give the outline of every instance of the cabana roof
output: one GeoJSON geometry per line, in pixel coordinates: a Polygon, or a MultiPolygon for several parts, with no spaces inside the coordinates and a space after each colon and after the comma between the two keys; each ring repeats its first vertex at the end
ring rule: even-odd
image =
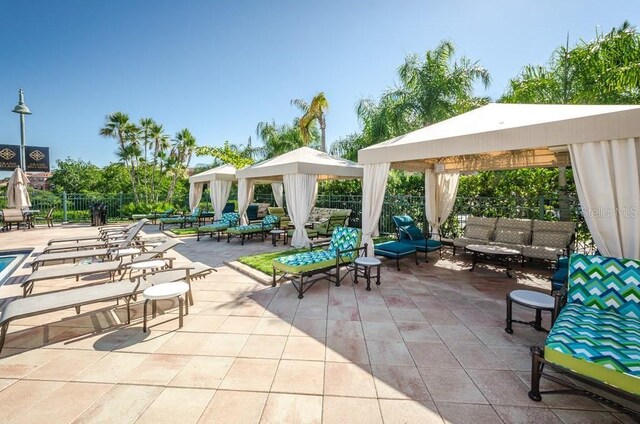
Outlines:
{"type": "Polygon", "coordinates": [[[489,104],[469,112],[366,148],[359,151],[358,160],[360,164],[391,162],[392,168],[414,171],[423,171],[428,168],[435,168],[438,172],[472,171],[529,167],[550,167],[570,164],[567,145],[595,141],[640,137],[640,106],[630,105],[550,105],[516,104],[489,104]]]}
{"type": "Polygon", "coordinates": [[[243,178],[267,182],[274,181],[281,181],[284,174],[310,174],[317,175],[319,180],[343,179],[362,178],[363,172],[363,167],[357,163],[344,159],[334,157],[326,153],[307,147],[302,147],[297,149],[237,171],[237,175],[238,179],[243,178]]]}
{"type": "Polygon", "coordinates": [[[208,183],[213,180],[236,181],[236,168],[230,164],[226,164],[215,168],[210,169],[200,173],[193,175],[189,178],[189,183],[208,183]]]}

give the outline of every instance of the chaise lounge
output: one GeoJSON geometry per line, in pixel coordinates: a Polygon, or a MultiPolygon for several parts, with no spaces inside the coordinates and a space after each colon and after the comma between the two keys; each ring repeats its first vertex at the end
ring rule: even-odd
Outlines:
{"type": "Polygon", "coordinates": [[[316,245],[312,244],[310,251],[287,256],[278,257],[272,261],[273,273],[272,287],[276,286],[278,282],[291,281],[298,292],[298,298],[302,299],[305,292],[321,278],[309,282],[304,279],[315,274],[322,274],[331,282],[340,287],[341,278],[340,273],[340,268],[351,264],[361,255],[366,254],[366,246],[360,247],[362,233],[361,229],[346,227],[336,227],[330,241],[316,245]],[[315,247],[328,246],[327,249],[313,250],[315,247]],[[281,274],[280,279],[276,277],[281,274]]]}
{"type": "Polygon", "coordinates": [[[188,224],[191,226],[199,221],[201,212],[201,208],[196,207],[190,215],[169,217],[167,218],[159,218],[159,230],[164,230],[166,225],[179,225],[180,228],[184,228],[188,224]]]}
{"type": "MultiPolygon", "coordinates": [[[[545,365],[562,373],[569,374],[572,379],[585,383],[601,391],[609,392],[636,405],[636,420],[640,418],[640,260],[573,254],[570,259],[569,266],[568,291],[556,296],[556,312],[566,299],[566,304],[561,310],[546,340],[543,348],[537,347],[532,348],[532,369],[530,398],[539,402],[544,392],[540,391],[540,379],[545,365]]],[[[586,390],[547,373],[543,377],[584,394],[586,390]]]]}
{"type": "Polygon", "coordinates": [[[229,243],[232,238],[236,237],[241,239],[241,245],[244,245],[245,238],[249,238],[255,235],[261,235],[261,241],[264,241],[265,234],[278,226],[279,219],[276,215],[266,215],[260,223],[239,226],[227,229],[227,242],[229,243]]]}
{"type": "Polygon", "coordinates": [[[228,213],[223,213],[220,220],[214,220],[211,224],[199,226],[197,229],[197,241],[201,240],[200,239],[201,235],[209,234],[211,239],[215,233],[217,236],[217,241],[220,242],[221,238],[221,234],[230,228],[238,226],[239,222],[239,214],[234,212],[230,212],[228,213]]]}

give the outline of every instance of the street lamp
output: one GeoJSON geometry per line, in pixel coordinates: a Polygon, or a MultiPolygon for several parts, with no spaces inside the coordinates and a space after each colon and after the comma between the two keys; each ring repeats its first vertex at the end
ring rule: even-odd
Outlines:
{"type": "Polygon", "coordinates": [[[26,171],[26,166],[25,143],[25,120],[24,115],[31,114],[29,108],[25,105],[24,100],[24,94],[22,88],[19,91],[19,103],[13,108],[12,112],[20,114],[21,145],[21,159],[20,164],[23,171],[26,171]]]}

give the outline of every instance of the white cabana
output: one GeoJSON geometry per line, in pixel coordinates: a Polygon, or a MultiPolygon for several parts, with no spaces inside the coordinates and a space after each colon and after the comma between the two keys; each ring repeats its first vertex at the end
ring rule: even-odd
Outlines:
{"type": "Polygon", "coordinates": [[[189,205],[192,212],[200,202],[205,183],[209,186],[211,204],[215,212],[215,219],[220,219],[223,210],[228,200],[232,184],[236,179],[236,168],[228,164],[226,164],[194,175],[190,177],[189,205]]]}
{"type": "MultiPolygon", "coordinates": [[[[450,179],[436,179],[439,174],[532,167],[544,167],[573,166],[579,196],[587,224],[600,251],[607,255],[640,258],[640,134],[640,106],[628,105],[556,105],[490,104],[447,120],[360,150],[358,155],[359,163],[365,167],[365,177],[363,181],[363,199],[371,199],[384,194],[386,174],[390,168],[430,173],[426,179],[427,216],[432,226],[437,227],[448,215],[445,206],[455,198],[454,182],[450,179]]],[[[371,205],[363,205],[363,210],[369,210],[363,217],[364,240],[369,240],[377,229],[382,203],[376,202],[371,205]]]]}
{"type": "Polygon", "coordinates": [[[362,178],[363,172],[362,166],[345,159],[336,158],[320,151],[306,147],[302,147],[279,156],[237,171],[238,185],[239,212],[246,222],[246,210],[253,196],[253,188],[255,183],[265,183],[282,182],[289,214],[295,226],[295,230],[290,244],[295,247],[306,247],[310,242],[304,229],[304,225],[315,202],[317,194],[317,182],[326,180],[362,178]]]}

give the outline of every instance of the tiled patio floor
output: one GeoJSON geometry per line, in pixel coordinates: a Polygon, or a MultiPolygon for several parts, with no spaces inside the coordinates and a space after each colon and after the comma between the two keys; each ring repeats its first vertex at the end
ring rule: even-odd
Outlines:
{"type": "MultiPolygon", "coordinates": [[[[406,259],[399,273],[391,262],[382,269],[382,285],[368,292],[347,278],[339,288],[318,282],[300,301],[290,283],[276,289],[262,285],[220,264],[221,258],[232,259],[246,252],[274,249],[270,243],[249,242],[245,247],[208,240],[187,239],[175,254],[179,263],[191,258],[217,266],[219,271],[193,283],[195,303],[179,331],[175,305],[171,301],[158,305],[166,312],[154,320],[149,334],[142,333],[141,304],[135,305],[132,325],[122,325],[125,309],[113,310],[108,303],[84,308],[80,316],[69,310],[16,321],[12,326],[0,362],[0,423],[55,422],[307,423],[606,423],[631,422],[627,416],[613,412],[590,399],[569,395],[545,395],[541,403],[532,402],[527,396],[530,362],[527,346],[543,343],[545,334],[515,323],[513,336],[504,333],[504,295],[515,288],[547,289],[550,270],[543,267],[516,269],[516,278],[510,280],[500,271],[481,265],[471,274],[465,257],[448,257],[417,266],[406,259]]],[[[34,246],[38,252],[51,237],[93,232],[91,228],[58,228],[0,233],[1,249],[34,246]]],[[[36,285],[35,292],[76,285],[73,279],[36,285]]],[[[15,295],[17,286],[0,287],[0,297],[15,295]]],[[[521,319],[532,319],[531,311],[513,307],[521,319]]]]}

